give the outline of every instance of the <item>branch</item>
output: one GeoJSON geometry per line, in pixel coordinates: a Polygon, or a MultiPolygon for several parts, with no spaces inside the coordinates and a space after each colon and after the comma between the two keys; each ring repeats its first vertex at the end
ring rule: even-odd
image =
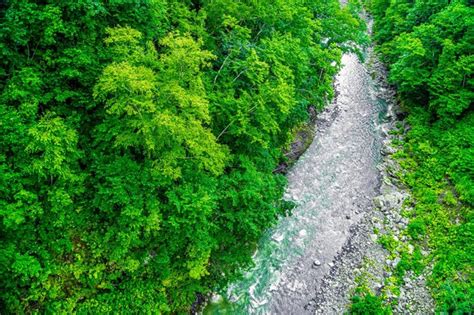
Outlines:
{"type": "Polygon", "coordinates": [[[224,66],[227,61],[227,60],[230,56],[230,52],[226,57],[224,61],[218,71],[213,81],[213,85],[215,85],[217,79],[220,73],[224,66]]]}
{"type": "Polygon", "coordinates": [[[248,70],[246,69],[243,70],[236,76],[232,82],[233,83],[246,71],[248,70]]]}
{"type": "MultiPolygon", "coordinates": [[[[233,120],[221,131],[216,140],[220,140],[219,139],[227,130],[236,120],[235,118],[234,120],[233,120]]],[[[257,106],[258,105],[254,105],[252,108],[247,111],[247,113],[249,113],[253,111],[257,106]]]]}

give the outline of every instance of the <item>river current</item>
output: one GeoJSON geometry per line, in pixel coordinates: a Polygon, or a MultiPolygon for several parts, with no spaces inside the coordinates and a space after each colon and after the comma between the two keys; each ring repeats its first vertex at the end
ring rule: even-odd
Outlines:
{"type": "Polygon", "coordinates": [[[380,160],[380,151],[382,140],[380,126],[386,111],[386,101],[377,97],[379,87],[370,76],[370,66],[368,62],[362,63],[355,54],[345,54],[342,59],[342,67],[335,79],[336,99],[317,117],[317,130],[313,143],[289,172],[285,199],[293,201],[297,205],[290,216],[280,218],[279,222],[263,236],[253,258],[255,265],[251,270],[245,273],[244,279],[230,285],[227,291],[222,294],[225,298],[208,305],[204,314],[306,314],[310,312],[308,306],[322,284],[322,279],[330,270],[333,265],[332,260],[348,238],[350,227],[357,224],[366,210],[370,208],[380,186],[377,165],[380,160]]]}

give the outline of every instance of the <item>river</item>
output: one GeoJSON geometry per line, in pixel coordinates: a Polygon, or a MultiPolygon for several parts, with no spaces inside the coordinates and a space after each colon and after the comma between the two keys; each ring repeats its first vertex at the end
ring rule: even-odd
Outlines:
{"type": "MultiPolygon", "coordinates": [[[[377,166],[381,158],[380,151],[383,138],[380,127],[387,108],[385,100],[377,97],[380,88],[370,75],[371,67],[369,62],[362,62],[353,54],[345,54],[342,58],[342,67],[335,79],[336,98],[318,117],[316,124],[317,130],[313,143],[289,172],[285,199],[294,201],[297,206],[293,211],[291,216],[280,218],[278,224],[263,236],[254,257],[255,267],[245,273],[244,279],[230,285],[222,300],[209,304],[204,314],[304,314],[311,313],[310,303],[323,284],[322,280],[334,266],[333,260],[349,237],[351,227],[357,225],[364,215],[372,206],[372,200],[377,194],[380,186],[379,173],[377,166]]],[[[366,59],[370,61],[370,51],[366,59]]]]}

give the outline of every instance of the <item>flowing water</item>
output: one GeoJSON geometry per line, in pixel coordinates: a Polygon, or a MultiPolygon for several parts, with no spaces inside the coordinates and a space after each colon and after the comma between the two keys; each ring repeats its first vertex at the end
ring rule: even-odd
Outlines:
{"type": "Polygon", "coordinates": [[[294,201],[297,205],[291,216],[281,218],[276,226],[264,235],[254,256],[255,267],[245,274],[244,279],[231,285],[221,301],[212,303],[205,310],[205,314],[304,314],[309,313],[307,306],[316,293],[316,289],[320,287],[322,278],[327,274],[332,266],[332,260],[348,238],[349,228],[360,220],[364,212],[372,206],[371,199],[376,196],[379,185],[379,173],[376,166],[380,158],[380,150],[382,138],[379,126],[386,110],[386,101],[377,97],[379,88],[369,74],[369,64],[360,62],[355,54],[345,54],[342,59],[343,66],[336,78],[335,85],[337,98],[319,117],[317,123],[317,132],[312,144],[288,174],[288,184],[285,195],[286,199],[294,201]]]}

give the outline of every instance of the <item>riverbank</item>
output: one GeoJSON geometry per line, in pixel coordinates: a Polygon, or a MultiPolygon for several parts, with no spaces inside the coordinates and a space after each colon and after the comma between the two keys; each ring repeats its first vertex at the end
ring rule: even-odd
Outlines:
{"type": "Polygon", "coordinates": [[[435,305],[435,313],[470,314],[474,308],[474,232],[474,183],[472,146],[474,142],[473,81],[468,79],[473,75],[473,60],[470,29],[474,8],[467,3],[459,2],[445,2],[434,7],[430,4],[410,3],[396,0],[391,2],[375,1],[365,1],[366,7],[374,17],[374,39],[384,61],[390,69],[390,80],[397,89],[397,97],[408,113],[405,120],[411,127],[392,130],[402,138],[392,140],[393,157],[398,162],[389,172],[392,177],[403,183],[411,196],[404,201],[401,216],[409,222],[399,235],[387,235],[381,242],[397,260],[397,265],[390,280],[398,299],[381,294],[379,298],[389,304],[394,311],[414,312],[409,307],[417,308],[410,299],[411,288],[426,282],[434,301],[424,297],[435,305]],[[421,283],[409,280],[415,275],[427,279],[421,283]],[[393,23],[396,19],[404,23],[393,23]]]}
{"type": "Polygon", "coordinates": [[[397,151],[396,144],[402,142],[404,133],[410,128],[403,120],[406,116],[397,103],[394,89],[387,82],[386,70],[373,51],[370,52],[369,69],[377,85],[377,93],[376,97],[387,102],[387,111],[384,117],[384,122],[380,127],[384,136],[381,152],[383,157],[379,165],[381,183],[378,196],[374,198],[374,206],[366,211],[360,223],[352,227],[351,234],[340,253],[334,258],[333,267],[325,278],[322,285],[316,292],[316,296],[308,306],[312,314],[340,314],[350,310],[355,313],[369,309],[382,314],[390,308],[393,313],[430,314],[434,313],[434,303],[426,285],[427,274],[429,270],[417,273],[410,271],[402,276],[403,283],[400,282],[400,265],[408,256],[421,254],[428,255],[427,251],[423,250],[419,253],[414,253],[414,246],[410,244],[406,232],[409,221],[404,212],[411,210],[406,205],[410,197],[408,190],[400,181],[398,175],[401,169],[394,155],[397,151]]]}
{"type": "Polygon", "coordinates": [[[270,313],[303,314],[311,313],[310,305],[315,296],[315,288],[325,288],[324,280],[335,266],[335,260],[350,237],[353,229],[361,223],[367,211],[372,208],[372,199],[378,195],[380,180],[377,165],[381,158],[382,134],[380,127],[381,120],[386,111],[387,103],[376,96],[375,83],[367,68],[367,63],[361,63],[356,54],[345,54],[342,59],[343,66],[336,78],[335,87],[337,97],[325,110],[318,115],[316,136],[308,149],[289,171],[287,176],[289,183],[284,197],[297,205],[290,216],[281,218],[276,226],[264,235],[253,258],[256,266],[246,273],[243,280],[233,283],[225,293],[226,299],[210,308],[209,314],[236,313],[270,313]]]}

